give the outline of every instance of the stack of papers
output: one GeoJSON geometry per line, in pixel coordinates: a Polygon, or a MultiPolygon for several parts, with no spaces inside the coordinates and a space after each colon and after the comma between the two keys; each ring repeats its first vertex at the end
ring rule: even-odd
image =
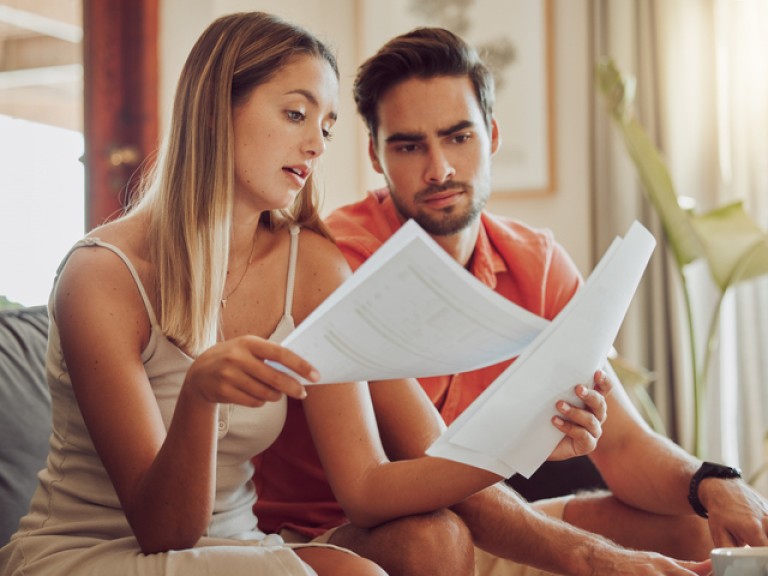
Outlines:
{"type": "Polygon", "coordinates": [[[494,364],[520,354],[549,322],[503,298],[458,265],[418,224],[410,220],[296,328],[281,344],[305,358],[317,368],[324,383],[432,376],[458,373],[494,364]]]}
{"type": "Polygon", "coordinates": [[[656,243],[653,236],[636,221],[624,237],[615,240],[579,291],[551,323],[521,308],[488,288],[455,262],[441,247],[413,221],[409,221],[283,341],[283,345],[305,358],[319,370],[322,383],[419,377],[461,373],[520,356],[445,432],[428,450],[429,454],[480,467],[508,478],[516,472],[528,477],[543,463],[563,436],[550,422],[557,399],[580,404],[572,391],[576,384],[590,385],[595,371],[603,366],[656,243]]]}
{"type": "Polygon", "coordinates": [[[634,223],[624,239],[615,240],[583,286],[550,324],[544,328],[531,345],[460,415],[428,450],[428,454],[451,459],[486,469],[508,478],[516,472],[528,478],[546,459],[564,435],[551,424],[557,399],[565,399],[575,405],[580,404],[572,389],[579,383],[591,383],[595,370],[603,366],[655,245],[654,237],[638,223],[634,223]]]}

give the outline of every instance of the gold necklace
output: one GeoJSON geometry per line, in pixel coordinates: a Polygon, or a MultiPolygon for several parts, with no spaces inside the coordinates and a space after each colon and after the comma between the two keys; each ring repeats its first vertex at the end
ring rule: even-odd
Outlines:
{"type": "Polygon", "coordinates": [[[251,263],[254,252],[256,239],[259,227],[258,223],[253,236],[250,252],[243,272],[238,281],[234,287],[229,293],[221,299],[221,307],[226,309],[227,301],[235,292],[240,286],[244,279],[251,263]]]}

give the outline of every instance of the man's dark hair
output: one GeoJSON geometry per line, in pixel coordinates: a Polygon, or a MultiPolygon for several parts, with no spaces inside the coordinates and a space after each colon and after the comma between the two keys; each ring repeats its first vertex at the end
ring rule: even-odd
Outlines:
{"type": "Polygon", "coordinates": [[[492,74],[472,47],[457,35],[443,28],[431,27],[421,27],[396,37],[385,44],[380,50],[361,65],[354,83],[353,92],[358,111],[362,117],[372,137],[376,137],[378,126],[377,107],[379,99],[391,88],[411,78],[427,79],[441,76],[468,77],[473,84],[478,102],[488,129],[491,125],[494,99],[494,83],[492,74]]]}

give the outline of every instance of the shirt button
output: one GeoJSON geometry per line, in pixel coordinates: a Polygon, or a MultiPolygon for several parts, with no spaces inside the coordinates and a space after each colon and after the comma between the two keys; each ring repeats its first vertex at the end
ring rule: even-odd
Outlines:
{"type": "Polygon", "coordinates": [[[226,423],[222,420],[221,419],[218,423],[218,430],[220,431],[224,431],[226,428],[226,423]]]}

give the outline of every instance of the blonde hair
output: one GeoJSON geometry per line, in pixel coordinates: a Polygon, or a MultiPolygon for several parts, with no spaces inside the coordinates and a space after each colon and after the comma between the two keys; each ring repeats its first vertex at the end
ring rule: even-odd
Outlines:
{"type": "MultiPolygon", "coordinates": [[[[220,301],[225,279],[230,236],[234,174],[232,112],[258,86],[267,82],[296,56],[309,55],[325,59],[339,77],[335,57],[324,44],[305,30],[271,15],[259,12],[234,13],[215,20],[202,34],[193,47],[182,70],[176,90],[170,129],[153,170],[143,185],[132,211],[149,213],[149,256],[154,267],[159,305],[159,322],[165,334],[190,354],[197,355],[216,341],[220,317],[220,301]]],[[[319,216],[314,181],[310,178],[290,208],[263,215],[266,223],[274,229],[293,222],[328,236],[319,216]]]]}

